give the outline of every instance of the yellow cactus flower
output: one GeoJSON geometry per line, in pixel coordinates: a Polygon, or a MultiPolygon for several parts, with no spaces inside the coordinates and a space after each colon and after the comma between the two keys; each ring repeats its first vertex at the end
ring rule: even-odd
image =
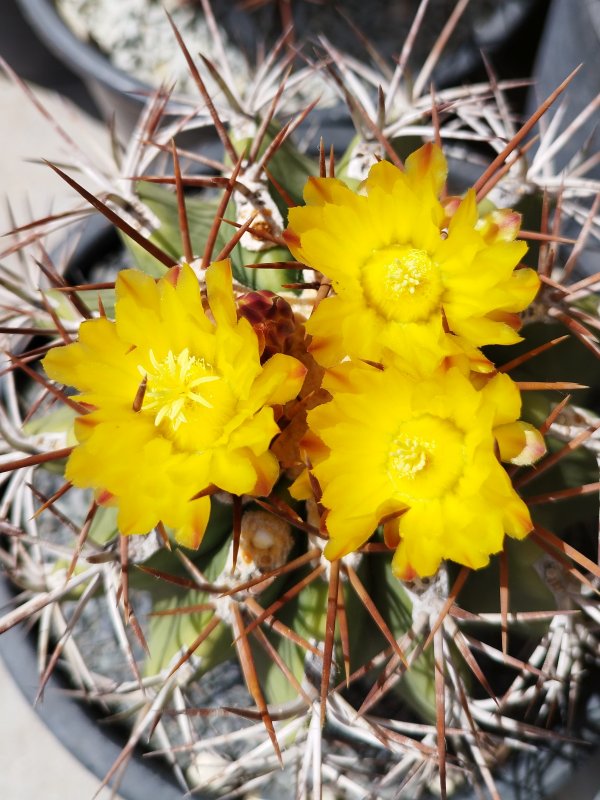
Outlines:
{"type": "Polygon", "coordinates": [[[118,523],[121,534],[144,534],[161,522],[174,530],[178,542],[191,547],[199,546],[210,514],[210,498],[194,496],[211,485],[235,494],[267,495],[280,474],[277,460],[269,450],[271,441],[279,432],[271,405],[284,403],[296,396],[304,379],[305,367],[292,357],[277,353],[261,366],[257,336],[246,319],[237,319],[229,262],[216,262],[205,271],[210,312],[204,310],[199,282],[190,266],[175,267],[158,281],[136,270],[124,270],[117,277],[115,322],[102,317],[81,323],[78,341],[49,351],[43,363],[49,377],[79,390],[78,400],[92,409],[76,420],[75,431],[79,443],[67,462],[66,478],[76,486],[94,488],[98,501],[118,507],[118,523]]]}
{"type": "Polygon", "coordinates": [[[347,356],[383,363],[397,362],[405,370],[431,373],[445,356],[468,353],[474,369],[489,371],[492,367],[477,348],[489,344],[510,344],[519,340],[516,315],[532,301],[540,285],[536,271],[516,268],[528,248],[524,242],[516,240],[520,215],[505,211],[500,217],[479,219],[474,190],[444,205],[439,199],[447,174],[446,160],[438,146],[427,144],[408,157],[404,172],[388,162],[375,163],[359,194],[335,178],[310,178],[304,190],[305,206],[290,209],[286,240],[294,257],[330,278],[336,294],[323,301],[305,327],[313,339],[310,351],[323,366],[334,366],[347,356]]]}
{"type": "MultiPolygon", "coordinates": [[[[486,380],[479,389],[459,368],[441,369],[427,379],[418,380],[393,368],[381,370],[348,362],[329,372],[324,383],[333,399],[307,413],[310,433],[305,442],[313,473],[320,485],[329,540],[324,551],[327,558],[336,559],[360,547],[383,521],[387,543],[397,548],[392,567],[401,579],[434,574],[443,558],[474,568],[486,566],[490,555],[501,550],[505,533],[520,540],[533,528],[528,509],[512,486],[508,475],[495,454],[506,447],[511,458],[518,457],[515,431],[521,403],[519,390],[510,378],[502,373],[486,380]],[[497,445],[496,431],[501,432],[502,448],[497,445]]],[[[296,496],[307,496],[308,482],[303,474],[291,489],[296,496]]],[[[523,432],[521,439],[524,453],[531,442],[523,432]]],[[[532,458],[542,454],[538,445],[532,458]]]]}

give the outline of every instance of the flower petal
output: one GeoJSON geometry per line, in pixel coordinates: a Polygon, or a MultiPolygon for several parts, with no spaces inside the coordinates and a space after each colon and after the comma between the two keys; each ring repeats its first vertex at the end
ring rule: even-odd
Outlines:
{"type": "Polygon", "coordinates": [[[495,427],[494,432],[499,448],[501,460],[520,466],[528,466],[533,464],[545,454],[546,448],[543,437],[537,428],[530,424],[520,420],[495,427]]]}
{"type": "Polygon", "coordinates": [[[432,143],[427,143],[407,157],[405,164],[406,175],[411,185],[418,192],[428,191],[437,196],[442,192],[448,173],[447,162],[440,148],[432,143]]]}
{"type": "Polygon", "coordinates": [[[202,541],[209,519],[211,506],[209,497],[204,497],[190,502],[186,505],[185,520],[175,531],[175,539],[181,545],[191,549],[198,549],[202,541]]]}
{"type": "Polygon", "coordinates": [[[265,362],[261,372],[254,382],[252,390],[252,399],[257,405],[270,404],[284,404],[298,395],[302,386],[307,370],[301,362],[294,358],[277,352],[265,362]]]}
{"type": "Polygon", "coordinates": [[[206,282],[209,305],[216,322],[223,327],[232,327],[236,324],[237,316],[232,286],[231,262],[227,260],[212,263],[206,270],[206,282]]]}
{"type": "Polygon", "coordinates": [[[252,493],[258,479],[257,473],[249,456],[251,451],[242,449],[236,451],[219,448],[213,451],[210,469],[211,481],[224,491],[240,496],[244,494],[252,493]]]}

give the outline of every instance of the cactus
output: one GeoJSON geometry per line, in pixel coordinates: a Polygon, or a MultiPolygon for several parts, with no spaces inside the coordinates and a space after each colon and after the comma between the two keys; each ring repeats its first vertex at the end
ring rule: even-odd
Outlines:
{"type": "MultiPolygon", "coordinates": [[[[327,790],[342,797],[451,796],[472,782],[491,798],[502,796],[499,769],[510,755],[577,738],[576,715],[586,674],[598,665],[598,386],[598,275],[578,275],[578,261],[590,237],[599,237],[598,182],[586,175],[597,159],[585,152],[558,175],[552,161],[564,140],[548,124],[533,150],[532,129],[571,82],[569,77],[521,127],[508,111],[509,83],[498,82],[425,93],[431,62],[409,86],[401,65],[363,67],[328,46],[315,68],[345,100],[356,131],[343,154],[322,140],[316,156],[301,150],[292,137],[310,117],[312,106],[281,124],[276,117],[297,86],[285,60],[262,75],[263,91],[240,98],[223,82],[219,108],[211,104],[200,69],[174,29],[224,152],[220,161],[178,146],[173,138],[198,121],[192,117],[161,125],[167,96],[159,90],[111,174],[105,174],[82,153],[76,163],[99,183],[93,192],[58,165],[52,168],[119,229],[133,266],[74,285],[41,246],[42,238],[65,221],[51,216],[15,230],[8,251],[40,247],[40,273],[21,283],[8,266],[2,269],[7,360],[0,407],[3,567],[21,591],[16,605],[0,619],[0,631],[31,618],[39,621],[40,693],[60,659],[82,694],[130,719],[132,734],[106,781],[118,775],[138,741],[148,741],[170,761],[181,786],[222,797],[245,796],[263,786],[275,796],[318,797],[327,790]],[[452,183],[458,158],[481,168],[471,187],[452,183]],[[276,783],[279,766],[291,773],[285,789],[276,783]],[[120,654],[108,671],[106,651],[120,654]]],[[[219,83],[219,72],[209,61],[202,66],[219,83]]]]}

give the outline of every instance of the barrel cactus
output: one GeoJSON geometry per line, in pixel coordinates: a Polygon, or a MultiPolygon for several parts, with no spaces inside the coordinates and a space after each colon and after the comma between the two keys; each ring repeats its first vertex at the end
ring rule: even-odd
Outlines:
{"type": "Polygon", "coordinates": [[[92,268],[84,283],[63,272],[39,242],[65,219],[48,217],[13,233],[13,245],[40,266],[21,284],[8,266],[2,270],[6,347],[0,422],[2,438],[2,565],[22,593],[0,621],[2,631],[29,618],[39,621],[40,691],[60,660],[83,695],[131,720],[131,735],[106,781],[116,776],[140,740],[165,755],[182,787],[214,796],[335,797],[459,796],[470,783],[492,798],[507,796],[498,770],[509,759],[586,735],[575,725],[585,677],[598,663],[598,355],[598,272],[580,269],[600,226],[593,154],[582,153],[559,174],[554,159],[567,137],[548,124],[534,141],[533,128],[571,82],[572,75],[520,126],[507,109],[511,85],[496,82],[429,93],[423,72],[410,89],[400,66],[363,68],[327,48],[313,70],[346,101],[354,129],[343,151],[324,140],[311,151],[311,107],[282,123],[277,110],[286,93],[287,59],[271,68],[276,79],[256,107],[222,87],[228,113],[212,106],[201,74],[220,75],[213,63],[198,65],[175,30],[224,154],[219,159],[176,143],[194,117],[161,124],[166,97],[159,91],[114,170],[92,191],[63,166],[52,168],[120,230],[126,253],[110,276],[92,268]]]}

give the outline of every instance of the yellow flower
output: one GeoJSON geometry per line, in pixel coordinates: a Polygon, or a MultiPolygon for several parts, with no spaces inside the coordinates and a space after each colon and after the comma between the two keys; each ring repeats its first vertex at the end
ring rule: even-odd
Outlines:
{"type": "Polygon", "coordinates": [[[313,339],[311,349],[316,359],[326,367],[340,363],[346,356],[386,363],[395,360],[402,368],[430,373],[445,356],[466,351],[476,369],[484,371],[492,368],[477,348],[487,344],[509,344],[518,341],[514,316],[531,302],[539,287],[538,275],[531,269],[514,270],[528,249],[523,241],[513,241],[518,231],[519,216],[510,212],[510,225],[500,216],[501,226],[492,218],[479,219],[474,191],[470,190],[460,202],[441,203],[439,197],[446,178],[447,164],[440,149],[429,143],[407,158],[405,172],[385,161],[373,166],[360,194],[355,193],[339,180],[331,178],[309,178],[304,194],[307,206],[291,208],[285,239],[296,258],[330,278],[336,294],[322,302],[306,326],[313,339]]]}
{"type": "Polygon", "coordinates": [[[229,262],[218,262],[207,268],[206,281],[210,312],[204,311],[199,282],[189,265],[174,268],[158,281],[133,269],[119,273],[116,285],[116,321],[100,318],[82,323],[77,342],[50,351],[43,362],[49,377],[79,390],[78,399],[93,410],[76,420],[75,431],[79,443],[67,462],[66,478],[76,486],[93,488],[99,500],[118,507],[118,526],[122,534],[147,533],[160,522],[173,529],[179,542],[191,547],[199,546],[210,514],[210,498],[191,498],[211,484],[231,493],[261,495],[269,493],[279,474],[278,462],[269,449],[272,438],[279,433],[271,405],[285,403],[299,392],[306,370],[296,359],[278,353],[261,366],[256,335],[246,319],[237,319],[229,262]]]}
{"type": "MultiPolygon", "coordinates": [[[[532,427],[516,421],[520,411],[520,393],[511,378],[500,373],[486,380],[479,390],[460,369],[439,370],[426,380],[417,380],[392,368],[381,370],[347,363],[329,372],[324,383],[334,399],[309,412],[308,421],[312,434],[305,441],[313,472],[320,485],[329,539],[324,554],[334,560],[360,547],[383,520],[387,543],[397,547],[393,562],[394,572],[401,578],[432,575],[445,558],[476,569],[487,565],[490,555],[501,550],[505,533],[520,540],[533,528],[528,510],[513,488],[507,473],[497,459],[496,449],[508,451],[508,458],[518,458],[519,430],[524,452],[531,443],[532,427]]],[[[292,489],[295,496],[308,495],[306,476],[301,476],[292,489]]],[[[538,431],[536,457],[544,447],[538,431]]]]}

